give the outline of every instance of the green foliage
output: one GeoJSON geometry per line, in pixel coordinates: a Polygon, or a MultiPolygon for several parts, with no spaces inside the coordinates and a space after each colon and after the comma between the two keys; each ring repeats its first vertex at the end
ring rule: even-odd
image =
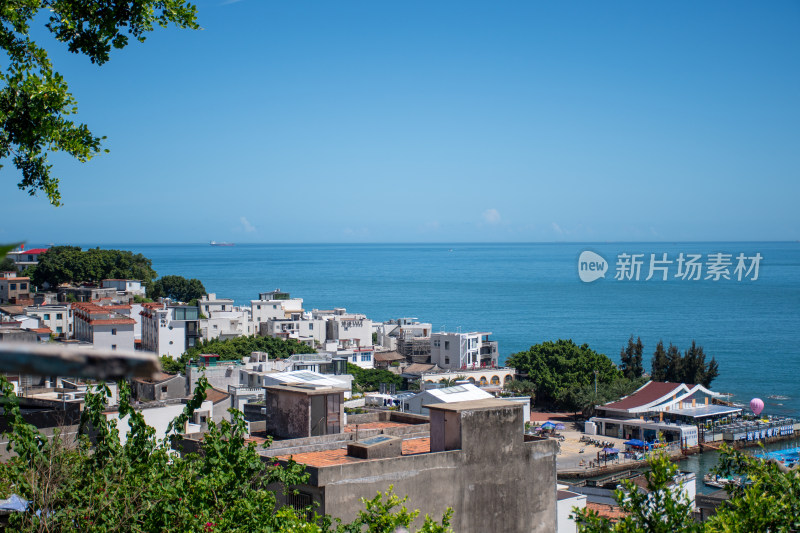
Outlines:
{"type": "MultiPolygon", "coordinates": [[[[203,402],[208,382],[203,377],[182,414],[169,425],[166,440],[155,440],[155,430],[146,424],[143,415],[131,407],[129,386],[120,382],[119,417],[128,417],[129,432],[125,443],[121,443],[116,421],[105,417],[106,399],[111,393],[105,385],[86,395],[78,447],[67,448],[59,434],[49,439],[24,421],[12,385],[0,375],[4,412],[9,422],[8,445],[17,455],[5,463],[0,463],[0,498],[14,493],[31,502],[27,512],[10,514],[10,530],[22,532],[46,531],[125,532],[270,532],[285,531],[322,533],[326,531],[349,532],[393,532],[395,526],[408,526],[419,512],[408,511],[391,491],[365,502],[367,507],[351,525],[339,522],[334,530],[332,517],[320,517],[309,508],[298,510],[278,504],[275,493],[266,487],[280,487],[285,491],[309,478],[303,467],[291,461],[265,463],[257,453],[255,443],[246,441],[247,428],[241,412],[231,409],[231,422],[210,423],[202,444],[202,453],[178,455],[172,450],[181,445],[181,428],[203,402]]],[[[447,532],[452,511],[447,509],[440,525],[427,517],[421,531],[435,533],[447,532]]]]}
{"type": "Polygon", "coordinates": [[[15,261],[9,257],[3,257],[0,260],[0,272],[18,272],[18,270],[15,261]]]}
{"type": "Polygon", "coordinates": [[[642,362],[643,356],[643,345],[640,337],[635,342],[632,334],[627,345],[621,350],[620,357],[621,362],[620,367],[624,377],[628,379],[636,379],[642,377],[644,370],[642,362]]]}
{"type": "Polygon", "coordinates": [[[706,363],[706,356],[702,347],[697,345],[693,340],[691,346],[682,356],[679,349],[670,343],[668,349],[664,350],[663,342],[659,341],[651,363],[651,378],[655,381],[667,381],[681,383],[701,384],[707,388],[719,374],[719,367],[714,357],[706,363]]]}
{"type": "Polygon", "coordinates": [[[173,359],[172,357],[164,355],[160,357],[162,370],[167,373],[175,374],[176,373],[183,373],[185,368],[185,364],[182,364],[180,360],[173,359]]]}
{"type": "Polygon", "coordinates": [[[800,469],[789,470],[773,461],[764,461],[725,446],[722,450],[720,461],[716,471],[723,476],[734,475],[741,476],[748,481],[742,486],[727,486],[732,496],[717,509],[717,514],[710,518],[706,525],[706,530],[710,532],[739,532],[743,533],[756,531],[787,532],[800,531],[800,469]]]}
{"type": "Polygon", "coordinates": [[[597,353],[586,344],[578,346],[571,340],[559,340],[555,342],[549,341],[532,346],[529,350],[512,354],[506,362],[507,365],[528,376],[528,380],[534,383],[537,404],[548,404],[569,409],[571,405],[570,391],[593,385],[596,371],[598,383],[611,383],[621,377],[621,373],[606,355],[597,353]]]}
{"type": "Polygon", "coordinates": [[[157,274],[152,268],[152,261],[141,254],[134,254],[130,251],[114,250],[105,250],[98,248],[82,251],[79,247],[71,246],[53,246],[46,253],[40,254],[38,265],[31,268],[29,273],[33,284],[40,287],[46,283],[53,287],[65,282],[98,282],[104,279],[136,279],[148,284],[157,274]]]}
{"type": "Polygon", "coordinates": [[[347,367],[347,372],[354,376],[353,384],[355,389],[365,392],[375,391],[379,390],[380,383],[393,384],[398,388],[402,386],[402,377],[387,370],[381,369],[364,369],[348,362],[347,367]]]}
{"type": "Polygon", "coordinates": [[[133,296],[133,302],[138,304],[147,303],[153,302],[153,298],[143,297],[137,294],[133,296]]]}
{"type": "Polygon", "coordinates": [[[186,360],[196,358],[201,354],[215,354],[220,356],[220,360],[237,360],[250,355],[253,351],[267,352],[271,358],[285,358],[294,354],[317,353],[314,349],[294,339],[283,339],[270,337],[252,336],[243,336],[225,340],[215,339],[208,341],[202,341],[188,350],[182,359],[186,358],[186,360]]]}
{"type": "MultiPolygon", "coordinates": [[[[394,533],[410,527],[412,523],[419,514],[418,510],[410,511],[403,505],[407,497],[401,498],[394,494],[392,485],[385,493],[379,493],[372,499],[361,498],[362,502],[365,506],[365,510],[359,511],[358,516],[351,524],[344,525],[340,524],[335,533],[394,533]]],[[[452,531],[449,527],[453,512],[449,507],[445,512],[440,524],[433,520],[430,516],[426,514],[423,527],[417,531],[420,533],[446,533],[452,531]]]]}
{"type": "Polygon", "coordinates": [[[574,516],[582,532],[587,533],[603,533],[607,532],[630,533],[692,533],[702,531],[703,526],[694,521],[691,503],[681,491],[679,486],[674,484],[670,486],[678,472],[677,466],[664,454],[655,454],[649,460],[651,470],[645,474],[647,483],[648,493],[639,492],[638,487],[629,480],[622,481],[623,488],[615,490],[615,498],[622,511],[629,514],[614,524],[609,519],[599,516],[596,511],[574,508],[574,516]]]}
{"type": "Polygon", "coordinates": [[[156,25],[163,27],[173,24],[180,28],[197,28],[195,7],[180,0],[141,0],[134,2],[112,2],[108,0],[15,0],[3,3],[0,13],[0,46],[5,54],[7,66],[0,76],[0,159],[10,158],[23,177],[17,186],[32,195],[41,192],[46,194],[51,204],[60,206],[59,180],[51,174],[48,153],[63,151],[83,163],[100,152],[102,139],[93,135],[85,124],[77,124],[68,117],[77,113],[77,103],[63,77],[55,71],[46,51],[30,38],[31,22],[48,20],[44,25],[56,40],[66,44],[68,51],[85,55],[93,63],[100,65],[109,60],[111,49],[126,47],[130,37],[142,42],[156,25]]]}
{"type": "Polygon", "coordinates": [[[716,472],[724,476],[736,475],[748,480],[743,486],[729,485],[730,498],[718,507],[715,514],[702,524],[694,521],[690,503],[670,482],[677,472],[677,467],[664,455],[658,454],[650,458],[651,472],[647,474],[649,494],[640,494],[631,482],[623,481],[623,489],[615,492],[615,497],[622,511],[630,515],[614,524],[590,510],[574,508],[574,515],[580,526],[580,531],[588,533],[614,532],[625,533],[692,533],[704,531],[714,533],[791,532],[800,530],[800,469],[783,471],[775,461],[764,461],[723,445],[722,452],[716,472]]]}
{"type": "Polygon", "coordinates": [[[156,280],[148,291],[149,296],[154,299],[162,297],[169,298],[175,301],[184,302],[196,301],[207,293],[201,281],[195,278],[187,279],[182,276],[174,275],[168,275],[156,280]]]}
{"type": "Polygon", "coordinates": [[[584,416],[588,417],[593,415],[595,407],[621,398],[630,394],[647,382],[646,378],[639,378],[631,380],[624,377],[619,377],[609,383],[598,383],[596,394],[593,384],[571,389],[564,394],[561,401],[561,406],[570,411],[581,411],[584,416]]]}

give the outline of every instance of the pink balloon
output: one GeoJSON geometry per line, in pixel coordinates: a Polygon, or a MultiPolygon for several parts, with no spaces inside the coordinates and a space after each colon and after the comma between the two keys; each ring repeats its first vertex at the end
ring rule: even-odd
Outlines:
{"type": "Polygon", "coordinates": [[[764,403],[761,399],[757,398],[753,398],[750,402],[750,407],[753,412],[756,416],[760,415],[764,407],[764,403]]]}

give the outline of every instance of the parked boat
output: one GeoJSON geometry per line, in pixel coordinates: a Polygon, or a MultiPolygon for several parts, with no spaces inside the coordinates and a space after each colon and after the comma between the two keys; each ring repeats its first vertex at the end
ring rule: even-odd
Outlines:
{"type": "Polygon", "coordinates": [[[711,487],[720,488],[724,488],[729,485],[738,485],[742,482],[739,478],[731,477],[724,477],[717,475],[713,475],[709,473],[704,475],[703,480],[706,485],[711,487]]]}
{"type": "Polygon", "coordinates": [[[234,246],[234,243],[226,242],[219,242],[211,240],[210,243],[211,246],[234,246]]]}

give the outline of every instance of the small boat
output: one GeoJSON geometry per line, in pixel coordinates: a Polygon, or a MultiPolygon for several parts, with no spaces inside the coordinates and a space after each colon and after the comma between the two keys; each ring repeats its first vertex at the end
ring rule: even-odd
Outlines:
{"type": "Polygon", "coordinates": [[[211,240],[210,243],[211,246],[228,246],[226,247],[234,246],[234,243],[226,242],[219,242],[211,240]]]}
{"type": "Polygon", "coordinates": [[[708,486],[718,488],[724,488],[728,485],[738,485],[741,483],[740,479],[732,477],[724,477],[717,475],[705,474],[703,478],[704,483],[708,486]]]}

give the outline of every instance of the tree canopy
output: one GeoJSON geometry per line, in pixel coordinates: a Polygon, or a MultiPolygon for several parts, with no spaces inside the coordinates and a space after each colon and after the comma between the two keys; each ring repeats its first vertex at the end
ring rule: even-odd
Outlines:
{"type": "Polygon", "coordinates": [[[54,68],[45,49],[37,44],[30,36],[31,24],[46,20],[44,26],[56,40],[66,44],[70,52],[84,55],[93,63],[101,65],[110,59],[111,50],[124,48],[131,38],[143,42],[156,25],[163,27],[173,24],[177,27],[197,29],[196,7],[182,0],[142,0],[119,2],[108,0],[12,0],[4,3],[0,13],[0,47],[6,55],[6,66],[0,77],[0,159],[10,159],[23,176],[17,187],[31,194],[45,193],[50,203],[56,206],[61,204],[59,181],[51,172],[52,165],[48,161],[48,153],[63,151],[83,163],[101,151],[101,138],[94,135],[85,124],[78,124],[68,117],[77,113],[77,102],[64,79],[54,68]]]}
{"type": "Polygon", "coordinates": [[[621,364],[620,369],[626,379],[636,379],[642,377],[644,372],[643,363],[643,346],[641,338],[637,338],[635,342],[632,334],[629,340],[627,346],[622,348],[620,355],[621,364]]]}
{"type": "Polygon", "coordinates": [[[188,279],[177,275],[168,275],[160,278],[154,282],[148,292],[148,297],[155,299],[162,297],[166,297],[176,301],[185,302],[189,302],[200,298],[206,294],[206,290],[201,281],[195,278],[188,279]]]}
{"type": "Polygon", "coordinates": [[[157,276],[152,267],[152,261],[143,255],[121,250],[108,250],[97,248],[82,251],[80,247],[72,246],[55,246],[39,255],[39,263],[27,269],[33,284],[40,287],[46,283],[53,287],[66,282],[98,282],[104,279],[132,279],[141,280],[147,285],[157,276]]]}
{"type": "Polygon", "coordinates": [[[351,363],[347,363],[347,372],[354,376],[353,384],[355,389],[357,386],[361,391],[366,392],[375,391],[379,389],[381,383],[392,384],[399,388],[403,382],[402,377],[387,370],[383,369],[365,369],[351,363]]]}
{"type": "Polygon", "coordinates": [[[512,354],[505,363],[523,374],[528,374],[526,379],[534,383],[537,404],[545,403],[569,407],[568,394],[572,391],[594,385],[596,371],[598,384],[611,384],[622,376],[614,364],[606,355],[595,352],[586,344],[578,346],[571,340],[561,339],[555,342],[549,341],[532,346],[529,350],[512,354]]]}
{"type": "Polygon", "coordinates": [[[710,361],[706,362],[706,356],[702,347],[693,340],[690,348],[682,355],[679,349],[670,343],[669,347],[665,350],[663,345],[663,341],[659,341],[652,359],[651,379],[655,381],[667,381],[681,383],[701,384],[706,387],[710,386],[712,382],[719,374],[718,364],[713,356],[710,361]]]}

